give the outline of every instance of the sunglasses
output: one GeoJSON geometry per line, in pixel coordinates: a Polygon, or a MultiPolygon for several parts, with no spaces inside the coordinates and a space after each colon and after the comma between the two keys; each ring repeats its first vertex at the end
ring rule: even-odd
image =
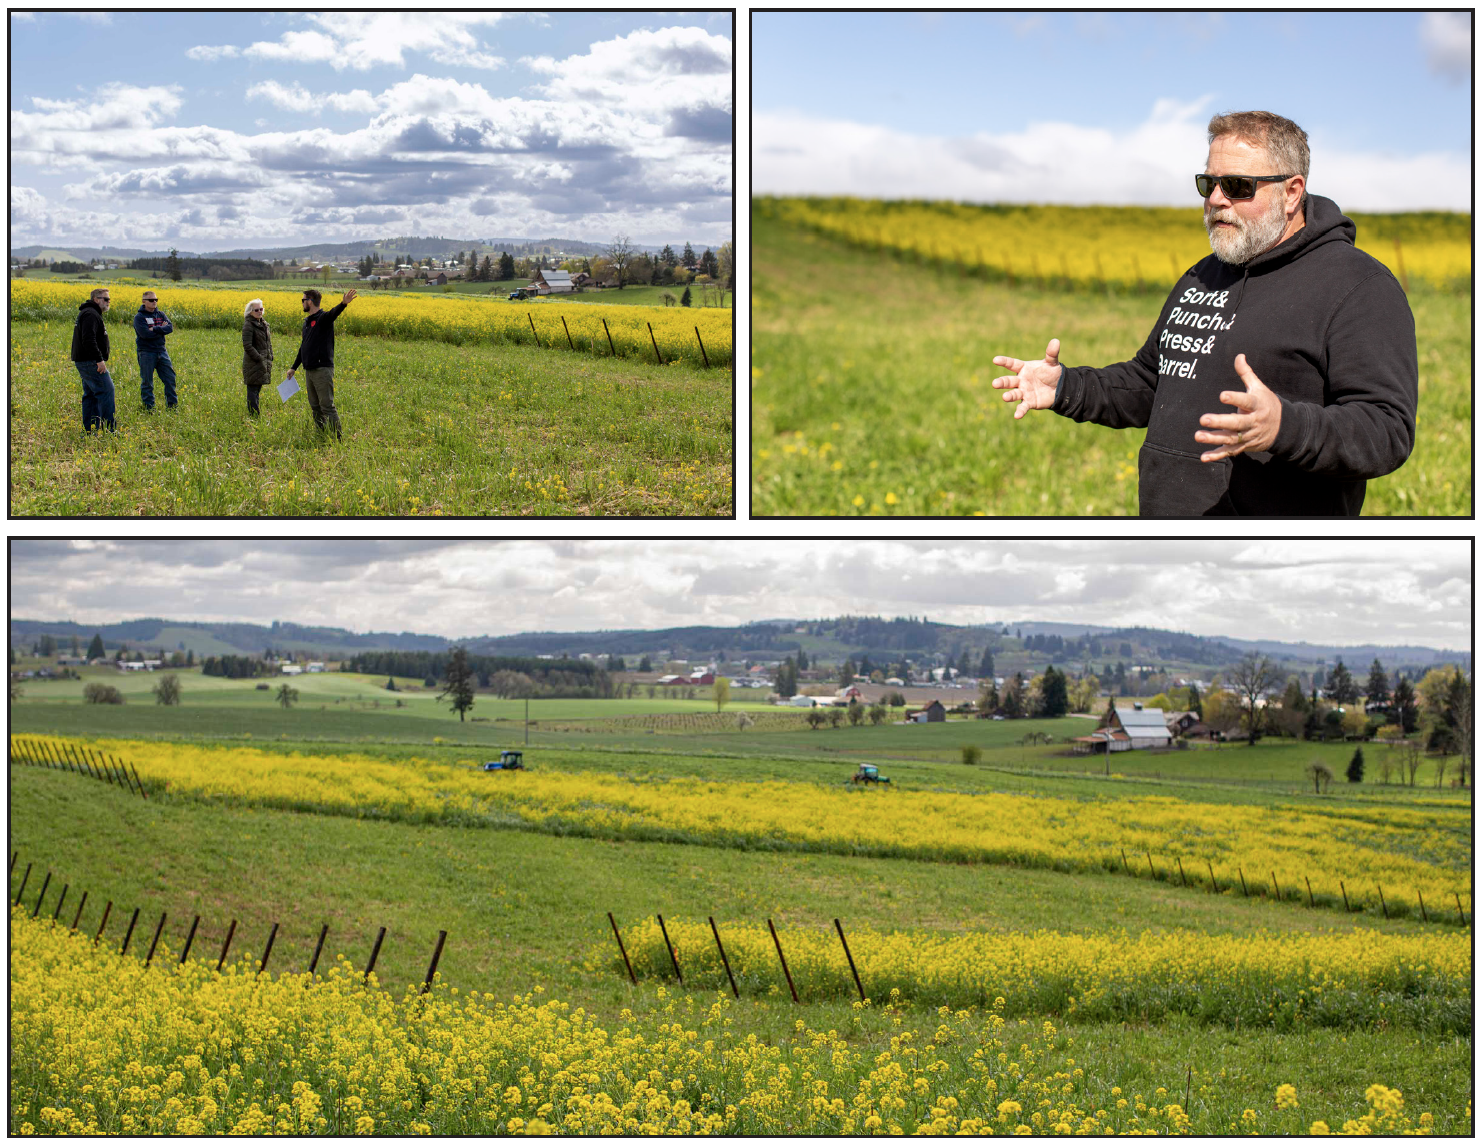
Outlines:
{"type": "Polygon", "coordinates": [[[1195,178],[1197,189],[1202,198],[1208,198],[1218,184],[1227,198],[1232,201],[1254,199],[1258,183],[1282,181],[1293,176],[1281,175],[1259,177],[1236,175],[1217,176],[1198,174],[1195,178]]]}

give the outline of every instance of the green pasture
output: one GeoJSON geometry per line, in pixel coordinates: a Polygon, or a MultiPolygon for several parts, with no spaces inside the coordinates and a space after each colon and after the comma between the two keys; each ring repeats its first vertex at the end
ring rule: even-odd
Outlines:
{"type": "MultiPolygon", "coordinates": [[[[1164,300],[1160,293],[1096,296],[988,282],[848,247],[753,212],[752,513],[759,516],[946,515],[1136,515],[1137,457],[1143,430],[1117,431],[1034,411],[1018,422],[990,381],[1004,372],[992,363],[993,356],[1039,357],[1052,337],[1060,337],[1064,364],[1100,366],[1130,358],[1146,338],[1164,300]]],[[[1472,345],[1469,296],[1414,290],[1410,299],[1416,322],[1421,377],[1417,443],[1410,460],[1396,473],[1368,483],[1366,515],[1471,515],[1472,345]]]]}
{"type": "Polygon", "coordinates": [[[340,442],[315,431],[303,392],[283,404],[271,387],[263,388],[260,419],[246,413],[239,333],[201,329],[170,348],[179,381],[180,406],[166,411],[156,382],[157,410],[149,416],[140,407],[138,371],[131,353],[120,353],[113,364],[119,432],[85,436],[81,427],[81,385],[67,354],[68,326],[18,321],[11,328],[11,511],[13,515],[230,516],[720,516],[732,513],[732,403],[730,373],[513,346],[467,346],[342,336],[336,347],[335,399],[345,434],[340,442]]]}
{"type": "MultiPolygon", "coordinates": [[[[70,888],[61,923],[69,925],[83,889],[89,894],[78,930],[96,932],[105,902],[114,903],[103,939],[118,945],[134,908],[141,908],[132,946],[139,953],[164,912],[163,945],[178,952],[193,916],[201,916],[192,954],[213,961],[234,918],[233,957],[259,959],[272,924],[279,924],[269,971],[306,968],[322,924],[329,927],[324,961],[342,956],[362,968],[379,926],[389,929],[378,962],[379,979],[392,990],[420,981],[440,928],[449,932],[439,973],[460,990],[489,990],[502,999],[538,987],[613,1024],[627,1007],[643,1022],[659,1019],[665,1002],[651,983],[635,988],[605,968],[587,969],[588,954],[611,943],[607,911],[625,925],[659,912],[673,919],[715,917],[720,927],[772,918],[786,939],[791,928],[829,929],[838,917],[847,929],[923,928],[1005,930],[1191,929],[1224,934],[1351,927],[1348,919],[1318,916],[1294,905],[1211,896],[1158,883],[1015,869],[811,854],[773,855],[653,843],[620,843],[520,833],[409,825],[126,796],[117,789],[68,774],[12,767],[10,788],[11,848],[20,859],[8,882],[13,901],[26,863],[34,865],[23,902],[34,904],[44,872],[53,873],[44,908],[53,912],[62,882],[70,888]]],[[[1196,1023],[1176,1015],[1154,1023],[1097,1023],[1057,1014],[1048,1016],[1074,1042],[1077,1064],[1100,1083],[1150,1095],[1157,1085],[1180,1095],[1190,1066],[1195,1131],[1223,1134],[1247,1106],[1264,1110],[1281,1082],[1298,1084],[1307,1109],[1357,1109],[1365,1087],[1379,1080],[1404,1091],[1409,1109],[1433,1111],[1440,1132],[1467,1133],[1473,1043],[1402,1021],[1367,1027],[1276,1032],[1196,1023]]],[[[732,1022],[765,1040],[785,1040],[799,1018],[815,1029],[850,1029],[851,1005],[838,1001],[790,1002],[780,976],[780,994],[743,998],[732,1022]]],[[[1364,926],[1394,933],[1421,933],[1428,924],[1365,918],[1364,926]]],[[[902,1021],[913,1030],[934,1021],[929,1006],[909,1006],[902,1021]]],[[[886,1039],[894,1030],[873,1020],[861,1037],[886,1039]]]]}

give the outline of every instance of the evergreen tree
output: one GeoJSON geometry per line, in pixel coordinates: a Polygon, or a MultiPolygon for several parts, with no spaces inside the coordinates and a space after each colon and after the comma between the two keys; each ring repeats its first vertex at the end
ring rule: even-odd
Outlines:
{"type": "Polygon", "coordinates": [[[995,664],[993,655],[991,649],[986,645],[979,665],[978,674],[981,679],[988,678],[993,678],[995,671],[995,664]]]}
{"type": "Polygon", "coordinates": [[[1377,657],[1371,666],[1366,688],[1366,698],[1369,704],[1388,704],[1390,700],[1390,692],[1388,676],[1377,657]]]}
{"type": "Polygon", "coordinates": [[[775,686],[779,695],[786,698],[796,695],[798,691],[798,670],[797,665],[793,658],[789,656],[778,669],[775,686]]]}
{"type": "Polygon", "coordinates": [[[1364,758],[1362,750],[1358,745],[1348,765],[1346,774],[1348,782],[1357,783],[1362,781],[1364,773],[1364,758]]]}
{"type": "Polygon", "coordinates": [[[839,678],[839,683],[842,688],[848,687],[853,683],[857,670],[855,663],[851,659],[847,657],[840,667],[839,678]]]}
{"type": "Polygon", "coordinates": [[[479,267],[478,277],[478,281],[485,282],[493,281],[494,270],[490,256],[486,255],[479,267]]]}
{"type": "Polygon", "coordinates": [[[100,633],[96,633],[89,646],[87,655],[89,660],[102,659],[105,655],[105,651],[103,641],[100,633]]]}
{"type": "Polygon", "coordinates": [[[674,268],[678,263],[678,259],[672,247],[668,243],[662,247],[657,258],[659,263],[667,268],[674,268]]]}
{"type": "Polygon", "coordinates": [[[516,278],[515,260],[509,252],[501,252],[498,267],[498,278],[502,281],[508,281],[516,278]]]}
{"type": "Polygon", "coordinates": [[[799,670],[803,671],[809,668],[810,663],[806,653],[800,646],[794,659],[799,670]]]}
{"type": "Polygon", "coordinates": [[[385,686],[385,690],[394,692],[397,691],[393,678],[390,675],[385,686]]]}
{"type": "Polygon", "coordinates": [[[680,300],[680,305],[686,307],[692,306],[692,292],[688,285],[684,290],[680,300]]]}
{"type": "Polygon", "coordinates": [[[193,649],[187,649],[186,658],[186,667],[194,667],[195,661],[193,649]]]}
{"type": "Polygon", "coordinates": [[[961,651],[955,667],[959,675],[966,676],[970,673],[970,664],[967,649],[961,651]]]}
{"type": "Polygon", "coordinates": [[[1001,704],[999,695],[992,676],[982,679],[986,682],[982,684],[979,701],[979,708],[982,713],[992,715],[1000,709],[1001,704]]]}
{"type": "Polygon", "coordinates": [[[606,670],[610,672],[621,672],[626,671],[625,659],[621,656],[610,654],[607,659],[606,670]]]}
{"type": "Polygon", "coordinates": [[[1195,714],[1198,720],[1203,720],[1202,700],[1199,688],[1195,683],[1191,683],[1188,687],[1189,697],[1189,711],[1195,714]]]}
{"type": "Polygon", "coordinates": [[[716,257],[708,247],[702,255],[699,261],[699,269],[701,274],[704,274],[714,279],[717,276],[718,270],[716,257]]]}
{"type": "Polygon", "coordinates": [[[1041,715],[1045,717],[1060,717],[1066,715],[1068,708],[1067,681],[1065,674],[1049,664],[1042,678],[1041,690],[1042,704],[1041,715]]]}
{"type": "Polygon", "coordinates": [[[1415,690],[1411,682],[1403,675],[1399,679],[1392,698],[1392,702],[1396,717],[1396,721],[1401,727],[1404,735],[1409,735],[1418,728],[1418,705],[1415,690]]]}
{"type": "Polygon", "coordinates": [[[470,667],[466,650],[459,646],[452,649],[449,661],[445,671],[446,686],[438,699],[448,699],[452,711],[458,712],[461,722],[464,722],[466,712],[474,706],[474,675],[470,667]]]}
{"type": "Polygon", "coordinates": [[[1326,695],[1340,705],[1354,704],[1360,697],[1360,690],[1342,659],[1337,661],[1335,668],[1330,673],[1325,689],[1326,695]]]}
{"type": "Polygon", "coordinates": [[[640,661],[637,671],[643,673],[653,672],[652,663],[648,655],[644,655],[640,661]]]}
{"type": "Polygon", "coordinates": [[[1026,699],[1025,682],[1021,673],[1017,672],[1008,685],[1001,704],[1001,709],[1006,718],[1017,718],[1026,715],[1026,699]]]}
{"type": "Polygon", "coordinates": [[[181,264],[178,256],[178,252],[175,248],[171,248],[167,261],[167,271],[170,278],[174,281],[179,282],[182,276],[181,271],[181,264]]]}
{"type": "Polygon", "coordinates": [[[683,251],[681,257],[681,265],[688,268],[696,264],[696,258],[691,244],[687,241],[684,245],[683,251]]]}

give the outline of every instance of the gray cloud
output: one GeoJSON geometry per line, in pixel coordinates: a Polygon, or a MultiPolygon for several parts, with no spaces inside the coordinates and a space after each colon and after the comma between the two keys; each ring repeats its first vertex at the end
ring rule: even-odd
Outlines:
{"type": "Polygon", "coordinates": [[[667,129],[669,135],[720,143],[731,143],[733,128],[733,118],[730,109],[703,105],[695,108],[680,109],[672,113],[667,129]]]}
{"type": "Polygon", "coordinates": [[[521,631],[667,627],[684,623],[731,625],[768,618],[914,614],[961,625],[1031,620],[1148,626],[1249,639],[1469,647],[1472,603],[1471,557],[1468,542],[1226,541],[873,541],[302,541],[12,542],[12,615],[93,622],[119,618],[133,586],[149,583],[160,590],[149,612],[186,620],[280,620],[365,629],[405,629],[458,637],[521,631]]]}

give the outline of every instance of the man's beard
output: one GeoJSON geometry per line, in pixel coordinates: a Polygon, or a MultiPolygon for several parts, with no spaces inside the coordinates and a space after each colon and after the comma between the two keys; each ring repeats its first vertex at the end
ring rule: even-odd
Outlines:
{"type": "Polygon", "coordinates": [[[1274,246],[1284,231],[1287,222],[1283,197],[1275,197],[1272,209],[1258,220],[1252,221],[1239,218],[1231,208],[1218,209],[1207,206],[1205,221],[1212,250],[1221,261],[1233,265],[1243,265],[1274,246]],[[1215,227],[1217,221],[1231,222],[1235,226],[1230,230],[1215,227]]]}

